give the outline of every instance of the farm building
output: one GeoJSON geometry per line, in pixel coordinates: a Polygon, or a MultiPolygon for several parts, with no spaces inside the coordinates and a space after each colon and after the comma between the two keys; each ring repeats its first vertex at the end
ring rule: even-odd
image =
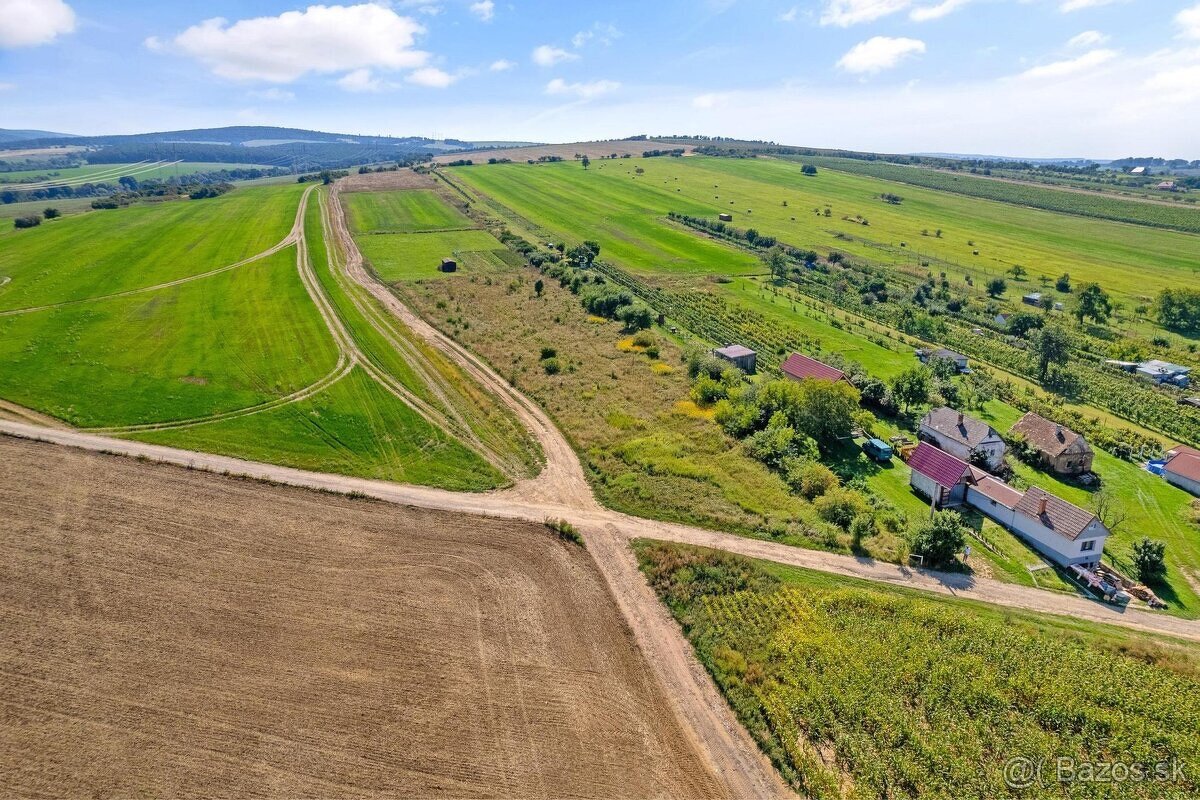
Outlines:
{"type": "Polygon", "coordinates": [[[1094,454],[1090,446],[1082,436],[1052,421],[1030,412],[1022,417],[1011,429],[1011,433],[1020,435],[1032,447],[1038,452],[1042,462],[1046,467],[1060,474],[1069,475],[1081,475],[1091,471],[1094,454]]]}
{"type": "Polygon", "coordinates": [[[714,355],[727,361],[747,374],[754,374],[756,369],[756,352],[742,345],[736,344],[731,344],[712,351],[714,355]]]}
{"type": "Polygon", "coordinates": [[[968,362],[968,357],[959,353],[943,348],[931,350],[921,349],[916,351],[917,356],[922,363],[927,363],[933,360],[939,359],[953,361],[959,372],[969,372],[968,362]]]}
{"type": "Polygon", "coordinates": [[[1033,292],[1024,295],[1022,298],[1023,303],[1036,307],[1041,307],[1042,295],[1040,292],[1033,292]]]}
{"type": "Polygon", "coordinates": [[[948,407],[940,407],[930,411],[921,421],[917,436],[923,441],[931,443],[961,460],[970,461],[973,452],[983,453],[983,462],[988,469],[995,469],[1002,463],[1006,448],[1004,441],[996,431],[985,423],[948,407]]]}
{"type": "Polygon", "coordinates": [[[1175,191],[1177,187],[1176,182],[1168,180],[1159,183],[1156,188],[1159,190],[1168,191],[1175,191]]]}
{"type": "Polygon", "coordinates": [[[1013,315],[1006,313],[998,313],[994,318],[994,322],[998,325],[1003,327],[1007,327],[1009,319],[1013,315]]]}
{"type": "Polygon", "coordinates": [[[967,489],[966,502],[985,515],[1011,530],[1048,558],[1063,566],[1075,564],[1091,567],[1099,562],[1109,532],[1096,516],[1037,487],[1031,487],[1023,494],[991,476],[983,476],[967,489]]]}
{"type": "Polygon", "coordinates": [[[1136,376],[1153,382],[1160,385],[1165,384],[1182,387],[1187,387],[1190,383],[1189,375],[1191,368],[1156,359],[1152,359],[1138,364],[1134,372],[1136,376]]]}
{"type": "Polygon", "coordinates": [[[732,214],[724,212],[718,214],[719,221],[726,222],[731,222],[733,218],[732,219],[732,214]]]}
{"type": "Polygon", "coordinates": [[[845,379],[845,372],[798,353],[792,353],[782,364],[780,368],[785,377],[797,381],[808,379],[817,379],[835,382],[845,379]]]}
{"type": "Polygon", "coordinates": [[[1148,175],[1152,173],[1149,168],[1145,166],[1139,166],[1131,169],[1130,172],[1131,175],[1148,175]]]}
{"type": "Polygon", "coordinates": [[[457,262],[451,258],[443,258],[438,267],[438,271],[446,273],[456,272],[457,268],[457,262]]]}
{"type": "Polygon", "coordinates": [[[1181,445],[1169,452],[1167,460],[1163,467],[1163,476],[1167,482],[1196,496],[1200,496],[1200,450],[1181,445]]]}
{"type": "Polygon", "coordinates": [[[907,461],[910,468],[910,485],[922,495],[929,498],[935,508],[960,505],[966,500],[967,488],[972,480],[972,470],[968,463],[926,442],[920,442],[907,461]]]}

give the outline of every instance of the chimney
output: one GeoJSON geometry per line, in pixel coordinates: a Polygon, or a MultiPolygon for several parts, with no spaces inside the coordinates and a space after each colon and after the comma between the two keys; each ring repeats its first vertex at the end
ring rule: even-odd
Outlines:
{"type": "Polygon", "coordinates": [[[1056,425],[1056,437],[1060,440],[1064,439],[1063,429],[1060,423],[1059,425],[1056,425]]]}
{"type": "Polygon", "coordinates": [[[1038,512],[1038,516],[1043,516],[1047,514],[1048,499],[1046,496],[1042,496],[1039,501],[1038,512]]]}
{"type": "Polygon", "coordinates": [[[964,415],[961,411],[958,414],[958,424],[961,428],[964,424],[964,415]]]}

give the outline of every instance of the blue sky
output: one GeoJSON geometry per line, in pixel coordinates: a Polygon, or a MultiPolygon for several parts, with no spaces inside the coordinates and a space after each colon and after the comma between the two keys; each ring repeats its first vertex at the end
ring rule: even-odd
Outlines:
{"type": "Polygon", "coordinates": [[[163,3],[121,0],[0,0],[0,127],[32,127],[79,133],[117,133],[241,124],[275,124],[344,132],[569,142],[638,133],[701,133],[767,139],[796,144],[899,152],[938,151],[1046,156],[1117,157],[1134,154],[1200,158],[1200,2],[1189,0],[696,0],[689,2],[540,2],[533,0],[415,0],[320,6],[272,1],[163,3]]]}

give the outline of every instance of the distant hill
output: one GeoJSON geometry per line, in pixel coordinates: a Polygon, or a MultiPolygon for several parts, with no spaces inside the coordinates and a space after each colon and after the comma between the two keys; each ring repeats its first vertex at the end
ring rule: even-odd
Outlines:
{"type": "Polygon", "coordinates": [[[72,139],[77,138],[72,134],[60,133],[40,130],[6,129],[0,128],[0,143],[4,143],[24,141],[35,139],[49,138],[62,139],[72,139]]]}
{"type": "Polygon", "coordinates": [[[89,163],[120,163],[146,160],[241,163],[280,166],[301,171],[329,168],[342,168],[370,163],[419,161],[432,155],[474,148],[474,143],[455,139],[439,140],[419,136],[401,137],[338,133],[269,126],[233,126],[229,127],[162,131],[124,135],[76,136],[40,131],[25,131],[33,137],[7,137],[0,141],[5,146],[29,149],[70,144],[90,148],[86,158],[89,163]]]}

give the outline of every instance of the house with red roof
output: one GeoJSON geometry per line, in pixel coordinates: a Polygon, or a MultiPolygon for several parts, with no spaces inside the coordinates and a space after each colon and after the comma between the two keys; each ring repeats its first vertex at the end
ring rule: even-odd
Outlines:
{"type": "Polygon", "coordinates": [[[807,356],[797,353],[792,353],[779,367],[786,378],[798,381],[809,379],[827,380],[834,382],[846,379],[844,372],[807,356]]]}
{"type": "Polygon", "coordinates": [[[1168,452],[1168,458],[1163,468],[1163,476],[1169,483],[1194,495],[1200,496],[1200,450],[1186,446],[1181,445],[1168,452]]]}
{"type": "Polygon", "coordinates": [[[973,480],[972,468],[968,463],[922,440],[907,460],[911,471],[910,484],[918,493],[930,499],[933,506],[939,508],[962,505],[966,501],[967,489],[973,480]]]}

